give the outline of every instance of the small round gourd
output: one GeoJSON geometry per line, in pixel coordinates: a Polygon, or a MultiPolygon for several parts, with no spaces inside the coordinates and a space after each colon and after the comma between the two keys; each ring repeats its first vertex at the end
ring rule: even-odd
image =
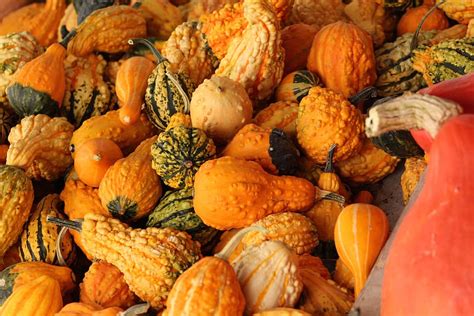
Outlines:
{"type": "Polygon", "coordinates": [[[276,91],[276,101],[287,101],[300,102],[308,93],[311,88],[315,86],[321,85],[320,79],[313,73],[307,70],[298,70],[287,75],[283,78],[278,87],[276,91]]]}
{"type": "MultiPolygon", "coordinates": [[[[431,5],[423,5],[413,8],[409,8],[401,18],[397,26],[397,35],[400,36],[407,33],[415,33],[419,26],[423,18],[432,7],[431,5]]],[[[432,11],[421,26],[421,30],[441,30],[445,29],[449,27],[449,22],[442,10],[437,8],[432,11]]]]}

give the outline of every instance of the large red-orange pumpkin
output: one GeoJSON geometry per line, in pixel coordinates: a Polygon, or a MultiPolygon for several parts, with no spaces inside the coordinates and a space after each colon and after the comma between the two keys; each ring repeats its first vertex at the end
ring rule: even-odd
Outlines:
{"type": "Polygon", "coordinates": [[[474,239],[474,216],[472,204],[474,193],[474,183],[472,179],[474,172],[474,114],[465,114],[451,119],[444,124],[435,138],[430,153],[430,160],[422,190],[397,231],[386,263],[382,289],[381,316],[402,315],[419,315],[442,316],[471,315],[474,310],[474,258],[472,254],[474,239]]]}

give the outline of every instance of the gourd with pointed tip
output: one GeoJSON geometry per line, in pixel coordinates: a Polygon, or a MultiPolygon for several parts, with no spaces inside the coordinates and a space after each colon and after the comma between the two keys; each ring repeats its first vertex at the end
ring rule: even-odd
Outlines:
{"type": "Polygon", "coordinates": [[[389,225],[387,217],[382,209],[370,204],[357,203],[349,205],[340,213],[335,226],[334,235],[336,248],[340,258],[351,271],[355,278],[355,296],[357,297],[364,286],[368,276],[378,256],[388,237],[389,229],[389,225]]]}

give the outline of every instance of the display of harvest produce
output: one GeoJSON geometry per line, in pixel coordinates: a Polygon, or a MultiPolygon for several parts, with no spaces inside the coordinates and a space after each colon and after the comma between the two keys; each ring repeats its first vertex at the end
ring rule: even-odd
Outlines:
{"type": "Polygon", "coordinates": [[[474,214],[470,202],[474,196],[474,147],[470,142],[474,136],[474,1],[466,0],[0,0],[0,316],[114,316],[151,315],[184,316],[328,316],[347,315],[371,289],[371,270],[384,267],[379,310],[372,315],[468,316],[474,312],[474,261],[468,250],[474,245],[474,214]],[[381,191],[391,189],[399,209],[406,208],[397,225],[381,191]]]}

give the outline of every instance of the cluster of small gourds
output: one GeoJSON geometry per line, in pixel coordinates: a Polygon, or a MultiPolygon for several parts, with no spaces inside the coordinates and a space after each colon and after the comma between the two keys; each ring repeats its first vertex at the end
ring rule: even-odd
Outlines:
{"type": "Polygon", "coordinates": [[[141,313],[164,315],[345,315],[350,311],[388,237],[390,228],[385,212],[373,204],[374,185],[392,173],[402,159],[406,159],[401,182],[404,204],[408,202],[430,158],[431,171],[439,167],[438,144],[432,156],[431,145],[444,123],[468,110],[474,69],[474,4],[463,1],[354,0],[347,4],[339,0],[144,0],[138,1],[48,0],[17,9],[0,19],[0,258],[0,315],[137,315],[141,313]],[[332,275],[323,263],[336,265],[332,275]]]}

